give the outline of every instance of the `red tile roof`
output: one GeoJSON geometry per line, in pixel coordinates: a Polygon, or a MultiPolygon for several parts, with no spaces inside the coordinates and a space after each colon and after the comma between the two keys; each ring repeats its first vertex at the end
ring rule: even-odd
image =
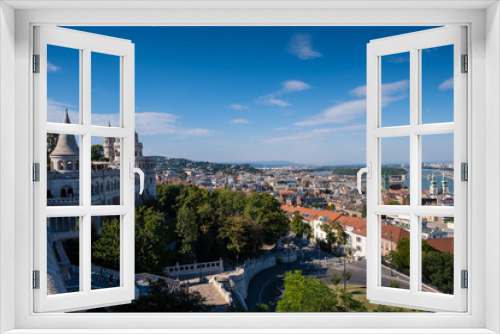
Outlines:
{"type": "Polygon", "coordinates": [[[338,221],[344,230],[348,227],[354,228],[352,232],[361,235],[366,236],[367,234],[367,230],[366,219],[354,217],[346,216],[342,216],[338,221]]]}
{"type": "Polygon", "coordinates": [[[447,252],[453,255],[454,253],[454,238],[439,238],[435,239],[426,239],[425,241],[433,248],[439,251],[440,252],[447,252]]]}
{"type": "Polygon", "coordinates": [[[410,236],[410,232],[398,226],[390,225],[383,225],[381,229],[381,238],[386,240],[389,241],[391,240],[391,233],[392,235],[392,242],[397,243],[400,239],[404,237],[409,238],[410,236]]]}
{"type": "Polygon", "coordinates": [[[338,212],[334,212],[326,210],[319,210],[301,207],[295,207],[287,205],[282,205],[281,208],[284,211],[291,214],[295,213],[297,210],[302,215],[305,220],[315,220],[321,217],[328,217],[327,220],[333,222],[340,218],[343,214],[338,212]]]}

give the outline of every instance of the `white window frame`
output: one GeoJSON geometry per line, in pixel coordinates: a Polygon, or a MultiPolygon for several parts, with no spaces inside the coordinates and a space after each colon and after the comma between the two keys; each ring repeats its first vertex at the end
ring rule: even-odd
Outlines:
{"type": "Polygon", "coordinates": [[[38,329],[59,329],[63,332],[75,332],[68,328],[93,329],[94,333],[127,330],[128,333],[143,332],[145,328],[164,329],[158,332],[180,332],[182,327],[201,333],[237,332],[239,327],[265,332],[333,332],[348,328],[350,333],[391,332],[442,332],[491,333],[500,331],[500,288],[499,279],[500,267],[499,254],[500,179],[498,168],[500,161],[499,111],[500,69],[500,14],[497,1],[476,2],[472,1],[397,2],[371,1],[368,7],[366,2],[340,1],[333,2],[297,1],[285,3],[280,1],[225,3],[214,1],[201,3],[155,2],[76,2],[28,2],[9,1],[0,4],[0,70],[1,117],[0,128],[0,194],[1,234],[0,320],[2,332],[16,328],[15,333],[36,333],[38,329]],[[317,25],[427,25],[466,24],[469,28],[469,52],[473,74],[469,78],[469,128],[470,176],[473,181],[469,185],[469,221],[474,222],[474,230],[469,228],[470,244],[468,265],[470,270],[468,295],[469,309],[467,313],[405,314],[149,314],[33,314],[31,279],[32,263],[30,259],[32,204],[25,199],[32,192],[31,173],[32,111],[30,65],[33,24],[55,24],[63,25],[317,25]],[[486,249],[492,261],[485,266],[486,249]],[[15,161],[15,178],[13,166],[5,161],[15,161]],[[486,194],[486,175],[488,175],[488,198],[486,194]],[[16,189],[14,199],[10,198],[12,189],[16,189]],[[14,213],[4,209],[15,206],[14,213]],[[13,136],[16,144],[10,149],[13,136]],[[136,9],[123,9],[129,5],[136,9]],[[16,12],[10,6],[20,8],[16,12]],[[141,321],[142,329],[136,329],[141,321]]]}
{"type": "Polygon", "coordinates": [[[367,265],[367,297],[372,303],[409,307],[431,311],[440,310],[464,312],[467,308],[466,302],[467,290],[461,288],[461,270],[467,270],[467,240],[466,236],[467,222],[467,182],[460,179],[461,163],[467,163],[467,75],[473,71],[462,73],[461,62],[462,55],[467,55],[466,27],[457,25],[432,29],[374,40],[367,45],[367,164],[371,169],[367,182],[367,232],[368,236],[367,265]],[[421,216],[442,216],[455,218],[454,242],[454,294],[429,293],[421,290],[422,255],[421,216]],[[447,45],[453,45],[454,103],[454,122],[422,124],[422,86],[426,84],[422,80],[422,50],[447,45]],[[453,134],[453,150],[455,178],[454,187],[454,206],[425,206],[421,205],[422,191],[421,187],[422,173],[422,135],[453,134]],[[408,215],[410,219],[410,289],[395,289],[381,285],[381,215],[408,215]],[[402,53],[407,51],[410,55],[409,70],[409,125],[382,127],[383,114],[381,89],[383,70],[381,57],[402,53]],[[383,139],[392,137],[409,139],[410,187],[410,205],[382,205],[380,187],[381,183],[381,154],[383,139]]]}
{"type": "Polygon", "coordinates": [[[39,55],[39,73],[33,73],[34,95],[34,162],[40,164],[39,181],[33,184],[34,218],[34,269],[39,271],[39,289],[34,290],[34,312],[69,311],[82,310],[95,307],[129,303],[135,296],[134,268],[135,192],[133,168],[135,160],[134,150],[135,146],[134,67],[134,44],[126,40],[57,27],[34,26],[34,54],[39,55]],[[47,217],[79,217],[80,221],[79,227],[80,268],[79,291],[70,293],[47,295],[47,217]],[[80,67],[79,85],[80,91],[79,120],[78,124],[68,124],[47,122],[47,44],[78,50],[80,67]],[[47,206],[47,169],[46,140],[46,133],[67,134],[80,136],[79,182],[80,186],[79,206],[47,206]],[[91,224],[92,216],[120,216],[120,237],[120,286],[111,288],[91,290],[91,224]],[[96,126],[91,124],[91,72],[93,51],[119,57],[120,106],[119,111],[120,124],[116,127],[96,126]],[[90,186],[92,182],[90,149],[92,136],[113,137],[120,138],[120,205],[92,205],[90,186]]]}

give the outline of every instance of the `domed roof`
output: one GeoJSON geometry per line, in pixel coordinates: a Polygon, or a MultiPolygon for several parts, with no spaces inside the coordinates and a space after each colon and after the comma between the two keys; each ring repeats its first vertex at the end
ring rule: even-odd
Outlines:
{"type": "MultiPolygon", "coordinates": [[[[50,156],[79,156],[79,148],[76,142],[75,135],[61,134],[58,137],[57,143],[55,148],[50,154],[50,156]]],[[[68,109],[66,109],[63,121],[66,124],[70,124],[68,113],[68,109]]]]}

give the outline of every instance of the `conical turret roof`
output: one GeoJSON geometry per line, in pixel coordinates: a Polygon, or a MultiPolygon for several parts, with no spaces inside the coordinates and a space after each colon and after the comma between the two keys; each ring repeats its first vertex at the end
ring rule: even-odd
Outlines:
{"type": "MultiPolygon", "coordinates": [[[[58,137],[57,143],[55,148],[50,154],[50,156],[79,156],[79,148],[76,142],[75,135],[61,134],[58,137]]],[[[66,109],[64,116],[63,123],[70,124],[68,113],[68,109],[66,109]]]]}

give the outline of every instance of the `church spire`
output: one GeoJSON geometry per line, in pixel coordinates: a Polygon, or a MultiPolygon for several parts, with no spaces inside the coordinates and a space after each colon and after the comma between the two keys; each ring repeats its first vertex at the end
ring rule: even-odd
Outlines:
{"type": "MultiPolygon", "coordinates": [[[[49,156],[79,156],[79,148],[76,142],[75,136],[71,134],[59,134],[56,146],[49,156]]],[[[68,113],[68,109],[66,107],[63,120],[63,124],[71,124],[68,113]]]]}

